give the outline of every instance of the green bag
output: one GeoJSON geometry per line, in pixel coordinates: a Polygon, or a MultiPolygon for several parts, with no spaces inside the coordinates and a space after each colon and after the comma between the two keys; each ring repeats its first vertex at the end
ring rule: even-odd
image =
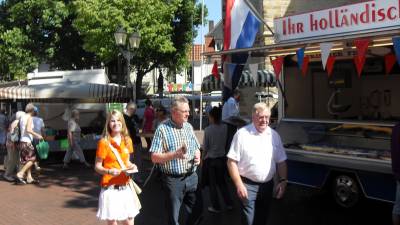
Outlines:
{"type": "Polygon", "coordinates": [[[64,150],[62,151],[66,151],[70,148],[69,147],[68,139],[60,139],[59,142],[60,145],[60,149],[64,150]]]}
{"type": "Polygon", "coordinates": [[[49,150],[49,145],[46,141],[42,140],[36,145],[36,148],[40,159],[46,159],[48,158],[49,150]]]}

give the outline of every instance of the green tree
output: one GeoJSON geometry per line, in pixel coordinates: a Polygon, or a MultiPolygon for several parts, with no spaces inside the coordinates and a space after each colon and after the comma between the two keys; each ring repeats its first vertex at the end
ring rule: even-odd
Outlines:
{"type": "Polygon", "coordinates": [[[139,48],[135,52],[134,58],[130,61],[134,66],[136,70],[136,93],[137,97],[141,97],[141,89],[143,76],[154,68],[163,66],[172,69],[176,70],[187,64],[187,51],[192,41],[192,33],[193,25],[199,25],[191,22],[199,17],[195,15],[199,7],[195,7],[194,1],[184,0],[75,0],[74,4],[77,15],[74,24],[84,38],[84,46],[85,50],[96,53],[101,60],[106,61],[116,58],[119,52],[117,47],[114,42],[114,32],[121,26],[130,33],[136,30],[141,34],[141,43],[139,48]]]}
{"type": "MultiPolygon", "coordinates": [[[[13,43],[12,48],[8,52],[15,52],[17,47],[19,52],[24,52],[30,56],[25,60],[34,60],[25,62],[15,67],[23,68],[23,65],[29,65],[41,63],[45,62],[50,64],[53,69],[68,70],[81,69],[100,66],[100,60],[97,60],[96,55],[83,49],[83,41],[78,31],[71,25],[76,16],[71,0],[59,1],[55,0],[7,0],[0,2],[0,24],[3,28],[0,32],[0,36],[4,32],[14,32],[18,30],[18,34],[22,35],[19,40],[23,40],[23,43],[13,43]]],[[[6,70],[8,75],[13,72],[5,69],[6,65],[12,65],[21,62],[15,61],[9,57],[0,57],[3,68],[0,72],[0,75],[4,75],[6,70]]],[[[22,78],[21,75],[31,71],[31,65],[24,70],[19,70],[19,77],[22,78]]],[[[7,45],[2,47],[3,51],[12,45],[7,45]]]]}
{"type": "Polygon", "coordinates": [[[13,28],[12,30],[5,30],[0,28],[0,73],[2,76],[2,80],[25,79],[27,71],[32,71],[37,65],[37,59],[33,56],[29,50],[25,50],[28,43],[29,43],[28,38],[21,30],[17,28],[13,28]]]}

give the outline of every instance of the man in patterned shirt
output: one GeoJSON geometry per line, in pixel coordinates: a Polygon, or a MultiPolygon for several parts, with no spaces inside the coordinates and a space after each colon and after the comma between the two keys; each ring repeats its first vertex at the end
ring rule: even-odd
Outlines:
{"type": "Polygon", "coordinates": [[[183,202],[185,208],[189,213],[188,222],[193,220],[192,212],[196,201],[196,193],[198,181],[198,177],[196,173],[197,166],[200,162],[200,146],[193,131],[193,127],[187,122],[190,111],[188,101],[184,96],[178,96],[172,101],[171,110],[171,119],[160,125],[155,132],[150,150],[152,162],[159,164],[160,171],[162,172],[162,181],[166,199],[166,209],[168,216],[168,225],[179,225],[178,221],[180,208],[183,202]]]}

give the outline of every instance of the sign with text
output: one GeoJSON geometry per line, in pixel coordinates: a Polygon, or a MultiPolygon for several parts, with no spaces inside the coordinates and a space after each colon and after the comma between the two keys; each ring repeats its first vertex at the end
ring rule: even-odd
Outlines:
{"type": "Polygon", "coordinates": [[[374,31],[380,31],[400,28],[400,0],[379,0],[375,1],[369,1],[323,10],[285,17],[275,19],[274,21],[275,37],[277,42],[286,42],[296,40],[302,40],[313,39],[321,37],[330,37],[340,35],[369,32],[374,31]]]}

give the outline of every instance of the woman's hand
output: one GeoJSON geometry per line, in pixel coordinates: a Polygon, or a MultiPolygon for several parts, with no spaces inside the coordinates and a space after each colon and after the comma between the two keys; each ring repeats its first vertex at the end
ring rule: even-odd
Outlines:
{"type": "Polygon", "coordinates": [[[110,168],[112,169],[108,169],[108,174],[110,174],[112,176],[117,176],[121,174],[121,170],[114,168],[110,168]]]}

